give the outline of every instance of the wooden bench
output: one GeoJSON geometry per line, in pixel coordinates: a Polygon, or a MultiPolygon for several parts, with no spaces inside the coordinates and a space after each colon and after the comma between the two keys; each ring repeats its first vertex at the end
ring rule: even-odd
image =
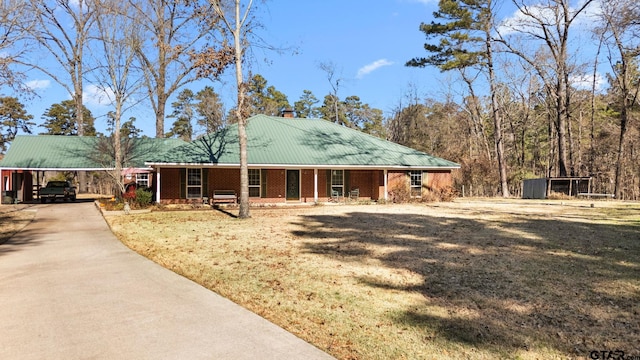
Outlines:
{"type": "Polygon", "coordinates": [[[589,198],[594,197],[599,197],[614,198],[615,196],[614,194],[610,194],[592,193],[577,193],[578,197],[585,197],[589,198]]]}
{"type": "Polygon", "coordinates": [[[214,190],[211,200],[212,205],[216,204],[217,203],[230,203],[237,204],[237,196],[235,191],[233,190],[214,190]]]}

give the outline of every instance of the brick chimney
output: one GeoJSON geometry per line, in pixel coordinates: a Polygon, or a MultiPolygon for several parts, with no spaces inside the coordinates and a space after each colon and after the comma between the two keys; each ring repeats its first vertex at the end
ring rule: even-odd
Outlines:
{"type": "Polygon", "coordinates": [[[285,108],[287,109],[282,110],[281,116],[285,118],[294,118],[294,110],[290,108],[285,108]]]}

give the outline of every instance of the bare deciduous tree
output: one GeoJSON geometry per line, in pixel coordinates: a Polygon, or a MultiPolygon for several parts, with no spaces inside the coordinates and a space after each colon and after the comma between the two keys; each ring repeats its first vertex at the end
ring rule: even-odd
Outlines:
{"type": "Polygon", "coordinates": [[[122,174],[122,170],[125,166],[122,136],[120,130],[123,113],[140,101],[136,98],[143,84],[143,78],[140,70],[136,65],[137,51],[140,47],[140,38],[139,23],[129,16],[126,16],[132,12],[123,3],[117,0],[92,0],[93,5],[96,9],[100,9],[100,14],[96,17],[95,40],[95,60],[97,67],[94,73],[97,85],[113,107],[113,111],[109,114],[113,121],[113,132],[110,139],[113,144],[113,171],[108,172],[122,194],[125,190],[122,174]]]}
{"type": "Polygon", "coordinates": [[[141,40],[137,52],[145,77],[145,85],[155,116],[156,137],[160,138],[165,136],[164,125],[167,100],[171,95],[188,83],[194,81],[197,77],[195,70],[196,65],[192,61],[198,43],[202,41],[215,25],[215,20],[204,21],[200,14],[204,12],[210,13],[205,6],[196,1],[154,0],[128,0],[133,18],[138,22],[141,32],[141,40]]]}
{"type": "Polygon", "coordinates": [[[248,33],[252,27],[251,18],[248,16],[252,13],[253,5],[253,0],[244,1],[240,0],[235,0],[228,2],[216,0],[209,0],[214,10],[215,15],[219,18],[232,44],[232,55],[235,72],[235,76],[237,88],[237,103],[235,109],[235,116],[238,121],[238,132],[240,151],[240,199],[239,218],[250,218],[249,203],[249,187],[247,153],[247,136],[246,129],[247,121],[245,101],[246,101],[246,85],[244,81],[243,64],[245,57],[246,50],[250,45],[248,41],[248,33]]]}
{"type": "MultiPolygon", "coordinates": [[[[509,41],[508,36],[499,36],[500,42],[506,46],[510,52],[522,58],[540,76],[546,87],[548,94],[553,100],[554,125],[557,132],[558,160],[558,170],[560,176],[566,176],[571,172],[567,169],[574,164],[568,164],[567,137],[568,123],[570,119],[570,76],[571,70],[569,49],[570,31],[576,19],[594,0],[584,0],[577,9],[570,7],[569,0],[546,0],[533,6],[527,4],[527,0],[512,0],[520,15],[519,19],[502,25],[527,40],[532,40],[540,45],[539,49],[546,54],[551,63],[540,62],[539,51],[532,55],[524,49],[518,47],[515,41],[509,41]]],[[[572,174],[575,169],[570,169],[572,174]]]]}
{"type": "Polygon", "coordinates": [[[90,32],[96,18],[96,10],[93,6],[94,2],[88,1],[54,0],[28,0],[29,10],[37,25],[31,28],[31,37],[53,57],[59,66],[54,68],[36,58],[24,64],[37,69],[46,74],[66,90],[74,101],[76,108],[78,132],[79,137],[84,135],[83,122],[83,78],[87,73],[84,52],[88,45],[90,32]],[[63,75],[55,71],[62,68],[63,75]]]}
{"type": "Polygon", "coordinates": [[[339,124],[344,125],[340,120],[339,114],[341,113],[340,108],[340,100],[338,96],[338,92],[340,88],[340,84],[343,80],[343,78],[337,76],[337,65],[333,62],[323,62],[318,65],[320,69],[325,72],[328,81],[332,89],[331,95],[325,98],[325,103],[328,99],[332,102],[333,112],[334,117],[333,121],[339,124]]]}
{"type": "Polygon", "coordinates": [[[27,54],[29,49],[28,43],[24,41],[33,26],[33,22],[26,19],[24,15],[27,9],[27,4],[22,0],[5,0],[0,3],[0,53],[3,53],[0,57],[0,87],[6,86],[22,92],[26,92],[30,90],[23,85],[24,75],[22,72],[13,69],[13,65],[20,63],[27,54]]]}
{"type": "Polygon", "coordinates": [[[596,31],[600,33],[609,51],[609,61],[611,65],[612,73],[609,80],[615,97],[619,114],[620,131],[619,135],[617,157],[615,168],[615,197],[621,199],[621,191],[622,169],[624,164],[626,135],[632,109],[638,102],[638,95],[640,88],[639,71],[637,59],[640,55],[640,42],[637,38],[640,34],[640,5],[634,0],[612,0],[602,3],[601,24],[596,31]]]}

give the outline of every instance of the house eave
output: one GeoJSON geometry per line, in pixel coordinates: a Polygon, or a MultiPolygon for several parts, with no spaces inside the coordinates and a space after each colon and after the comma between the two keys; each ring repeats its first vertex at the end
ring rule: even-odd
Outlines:
{"type": "Polygon", "coordinates": [[[114,170],[114,168],[65,168],[47,167],[43,168],[33,167],[0,167],[0,170],[7,170],[14,171],[18,170],[35,171],[105,171],[114,170]]]}
{"type": "MultiPolygon", "coordinates": [[[[39,167],[0,167],[0,170],[4,170],[15,171],[19,170],[30,171],[112,171],[116,168],[107,168],[103,167],[97,168],[82,168],[46,167],[41,168],[39,167]]],[[[126,167],[122,170],[131,169],[143,171],[150,171],[153,169],[150,167],[126,167]]]]}
{"type": "MultiPolygon", "coordinates": [[[[404,165],[350,165],[328,164],[317,165],[301,164],[248,164],[248,168],[275,169],[352,169],[375,170],[455,170],[460,168],[460,166],[426,166],[404,165]]],[[[194,168],[198,167],[225,168],[239,168],[241,164],[237,163],[171,163],[145,162],[145,165],[156,168],[194,168]]]]}

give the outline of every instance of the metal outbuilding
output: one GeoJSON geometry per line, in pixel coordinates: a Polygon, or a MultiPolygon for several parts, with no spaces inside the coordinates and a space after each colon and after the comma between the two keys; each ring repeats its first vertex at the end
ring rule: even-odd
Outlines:
{"type": "Polygon", "coordinates": [[[547,178],[529,179],[523,181],[523,199],[546,199],[552,194],[556,193],[568,196],[577,196],[583,193],[591,193],[592,177],[551,177],[547,178]]]}

